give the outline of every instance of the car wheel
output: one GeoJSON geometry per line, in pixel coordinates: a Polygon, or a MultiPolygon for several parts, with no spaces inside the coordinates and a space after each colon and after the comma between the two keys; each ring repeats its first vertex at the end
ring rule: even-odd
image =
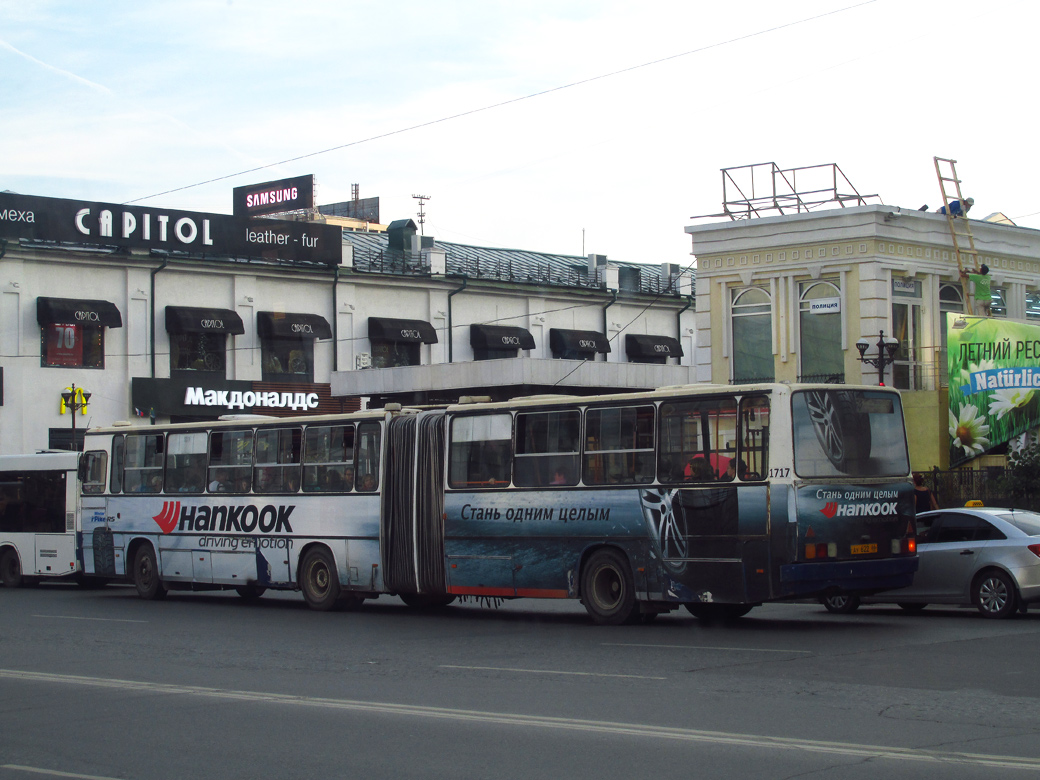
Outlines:
{"type": "Polygon", "coordinates": [[[633,580],[627,560],[617,551],[610,549],[601,549],[593,554],[585,565],[582,576],[581,599],[588,613],[598,625],[621,625],[637,621],[640,615],[638,602],[636,601],[633,580]]]}
{"type": "Polygon", "coordinates": [[[837,614],[849,614],[855,612],[861,604],[861,599],[857,596],[849,594],[835,594],[823,598],[821,602],[829,612],[837,614]]]}
{"type": "Polygon", "coordinates": [[[923,611],[928,605],[924,603],[914,603],[902,602],[898,603],[898,607],[906,611],[911,613],[923,611]]]}
{"type": "Polygon", "coordinates": [[[20,586],[23,580],[21,568],[17,553],[12,549],[6,549],[0,556],[0,580],[6,588],[16,588],[20,586]]]}
{"type": "Polygon", "coordinates": [[[138,593],[143,598],[150,600],[161,600],[167,595],[167,589],[162,582],[155,552],[151,545],[146,543],[141,545],[137,550],[134,556],[133,571],[133,580],[138,593]]]}
{"type": "Polygon", "coordinates": [[[988,570],[980,574],[976,579],[972,588],[973,603],[984,617],[998,619],[1009,617],[1014,614],[1017,604],[1017,595],[1014,583],[1010,576],[1000,570],[988,570]]]}

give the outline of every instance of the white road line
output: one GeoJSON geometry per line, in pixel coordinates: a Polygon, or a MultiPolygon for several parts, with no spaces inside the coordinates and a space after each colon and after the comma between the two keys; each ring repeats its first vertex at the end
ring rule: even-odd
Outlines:
{"type": "Polygon", "coordinates": [[[717,651],[750,652],[768,652],[788,654],[813,654],[813,651],[795,650],[790,650],[770,648],[727,647],[683,645],[673,645],[650,643],[645,644],[633,643],[602,643],[603,646],[678,649],[717,651]]]}
{"type": "Polygon", "coordinates": [[[596,677],[641,679],[658,680],[666,680],[666,677],[625,674],[594,673],[570,671],[546,670],[499,667],[473,666],[449,665],[441,665],[437,668],[469,670],[514,672],[523,673],[566,675],[596,677]]]}
{"type": "Polygon", "coordinates": [[[78,780],[117,780],[119,779],[109,777],[72,773],[27,766],[11,764],[0,765],[0,769],[4,769],[64,778],[74,778],[78,780]]]}
{"type": "Polygon", "coordinates": [[[142,620],[122,619],[112,619],[75,616],[49,615],[34,614],[30,616],[35,618],[54,619],[75,620],[108,622],[139,623],[148,623],[149,621],[142,620]]]}
{"type": "Polygon", "coordinates": [[[0,678],[44,683],[87,686],[117,690],[144,692],[160,695],[185,695],[232,701],[303,706],[327,709],[523,727],[622,735],[687,742],[781,750],[791,750],[867,758],[884,758],[899,761],[916,761],[937,764],[953,764],[1040,771],[1040,758],[928,750],[754,735],[616,722],[550,717],[328,698],[234,690],[0,669],[0,678]]]}

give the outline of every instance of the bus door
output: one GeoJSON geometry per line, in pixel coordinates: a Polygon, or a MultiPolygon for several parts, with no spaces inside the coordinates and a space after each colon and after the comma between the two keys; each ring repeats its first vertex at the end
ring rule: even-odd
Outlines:
{"type": "Polygon", "coordinates": [[[444,562],[444,504],[443,483],[445,420],[443,411],[431,411],[413,415],[403,415],[392,418],[388,423],[386,443],[387,449],[381,523],[383,579],[387,590],[394,593],[442,595],[446,593],[444,562]]]}
{"type": "MultiPolygon", "coordinates": [[[[115,575],[112,535],[107,522],[107,499],[105,495],[108,459],[108,453],[102,450],[89,450],[81,456],[80,475],[82,479],[78,490],[73,479],[73,492],[79,492],[81,496],[73,496],[68,504],[69,509],[78,507],[74,512],[76,526],[77,544],[80,568],[86,573],[115,575]]],[[[122,464],[120,460],[118,476],[114,462],[111,476],[114,482],[121,482],[122,464]]]]}

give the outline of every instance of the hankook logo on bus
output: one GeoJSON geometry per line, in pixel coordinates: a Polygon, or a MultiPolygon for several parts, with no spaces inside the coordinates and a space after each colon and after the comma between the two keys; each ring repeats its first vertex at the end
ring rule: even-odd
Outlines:
{"type": "Polygon", "coordinates": [[[823,515],[829,519],[838,516],[871,516],[894,515],[897,511],[897,502],[852,503],[853,504],[830,501],[825,504],[824,508],[820,510],[823,515]]]}
{"type": "Polygon", "coordinates": [[[181,501],[164,501],[162,510],[153,518],[165,535],[171,533],[175,528],[180,531],[212,532],[217,531],[250,533],[257,530],[261,533],[293,533],[289,518],[296,505],[267,505],[260,507],[253,505],[182,506],[181,501]]]}

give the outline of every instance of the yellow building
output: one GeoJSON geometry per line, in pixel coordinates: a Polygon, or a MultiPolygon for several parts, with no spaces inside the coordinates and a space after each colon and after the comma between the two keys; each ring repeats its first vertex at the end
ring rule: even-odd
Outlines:
{"type": "MultiPolygon", "coordinates": [[[[885,383],[903,390],[913,470],[949,467],[945,313],[966,311],[958,263],[947,219],[941,214],[882,205],[861,205],[844,208],[836,201],[821,210],[688,226],[696,259],[696,364],[698,381],[726,383],[758,380],[878,383],[878,368],[862,362],[855,342],[866,339],[866,359],[876,358],[881,338],[897,340],[891,364],[885,367],[885,383]]],[[[999,221],[970,220],[979,262],[989,267],[992,287],[992,316],[1040,323],[1040,232],[999,221]]],[[[987,454],[973,460],[972,467],[1004,463],[1003,454],[987,454]]]]}

